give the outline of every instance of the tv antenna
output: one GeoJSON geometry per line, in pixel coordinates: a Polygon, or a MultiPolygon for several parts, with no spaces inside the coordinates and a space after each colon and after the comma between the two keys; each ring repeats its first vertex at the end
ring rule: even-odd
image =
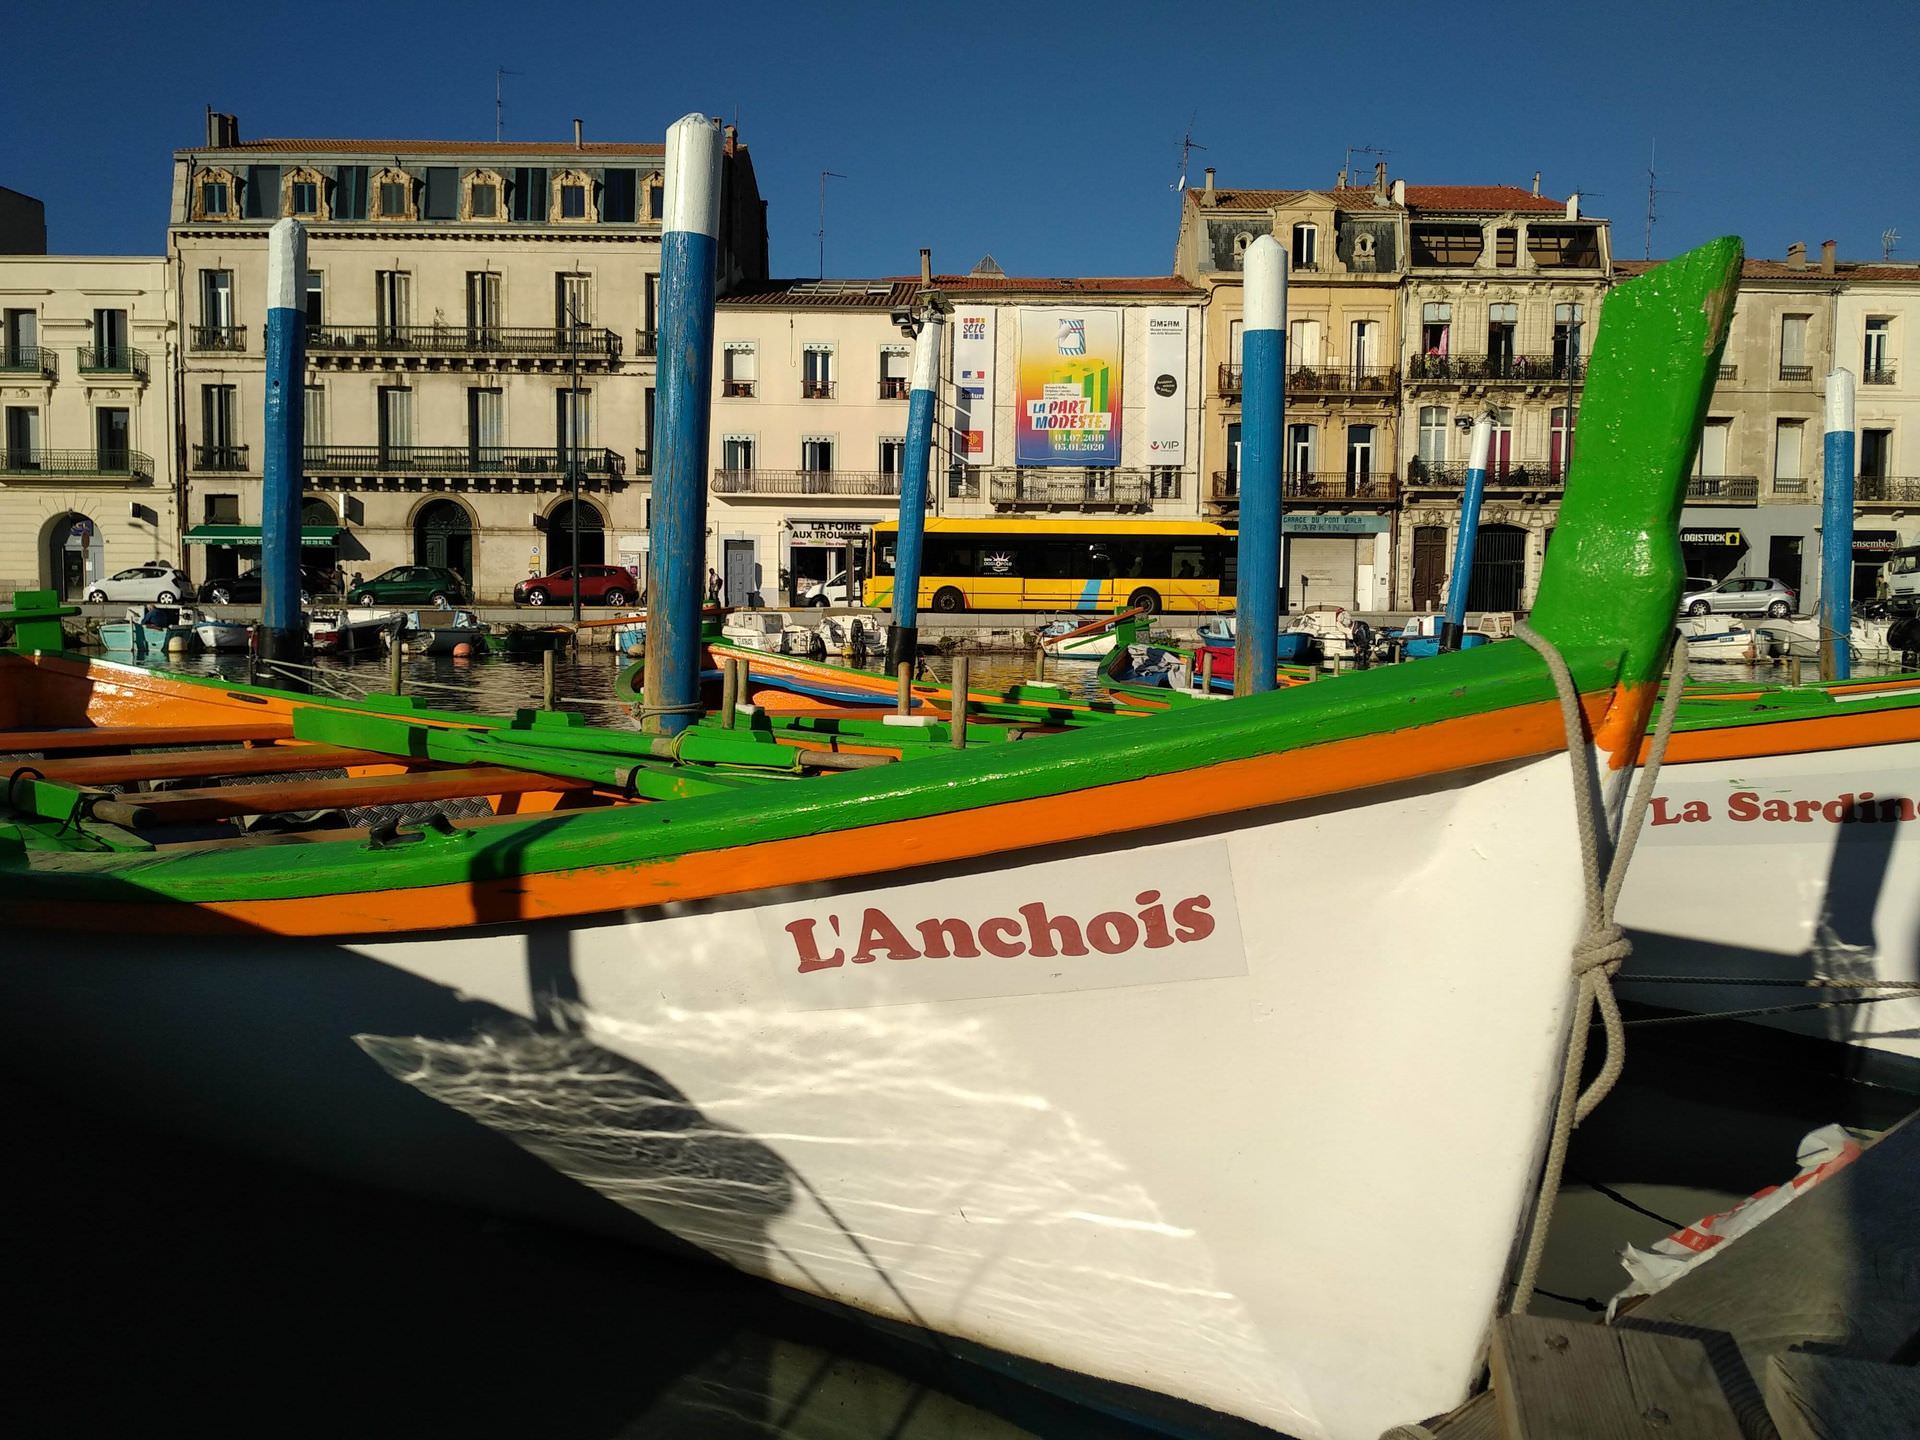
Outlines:
{"type": "Polygon", "coordinates": [[[1900,237],[1898,231],[1891,227],[1882,232],[1881,239],[1883,255],[1883,261],[1892,261],[1900,237]]]}
{"type": "Polygon", "coordinates": [[[1647,203],[1644,238],[1643,259],[1651,261],[1652,238],[1657,220],[1657,196],[1662,193],[1671,193],[1657,187],[1657,178],[1655,166],[1655,158],[1657,151],[1657,139],[1650,140],[1649,163],[1647,173],[1647,203]]]}
{"type": "Polygon", "coordinates": [[[819,205],[819,228],[817,233],[819,244],[819,271],[818,278],[824,279],[824,262],[826,223],[826,183],[829,178],[849,178],[842,174],[823,169],[820,174],[819,205]]]}
{"type": "Polygon", "coordinates": [[[1348,177],[1346,183],[1351,184],[1353,179],[1351,160],[1355,153],[1374,156],[1379,161],[1383,162],[1392,154],[1390,150],[1369,145],[1350,145],[1346,149],[1342,173],[1348,177]]]}
{"type": "Polygon", "coordinates": [[[1193,126],[1197,116],[1197,108],[1191,116],[1181,147],[1179,178],[1170,188],[1183,192],[1187,187],[1187,181],[1191,151],[1199,150],[1203,151],[1208,148],[1196,142],[1192,139],[1193,126]]]}
{"type": "Polygon", "coordinates": [[[504,77],[511,75],[519,76],[525,73],[496,67],[496,143],[503,139],[503,85],[504,77]]]}

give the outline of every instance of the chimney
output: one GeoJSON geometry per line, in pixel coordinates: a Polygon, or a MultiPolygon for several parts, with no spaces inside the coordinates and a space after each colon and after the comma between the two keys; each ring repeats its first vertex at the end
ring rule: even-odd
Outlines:
{"type": "Polygon", "coordinates": [[[1787,247],[1786,263],[1790,269],[1806,269],[1806,247],[1804,242],[1795,241],[1787,247]]]}
{"type": "Polygon", "coordinates": [[[920,261],[921,283],[923,287],[932,287],[931,249],[923,246],[920,250],[920,261]]]}
{"type": "Polygon", "coordinates": [[[1536,170],[1533,174],[1532,181],[1531,192],[1533,196],[1538,197],[1541,195],[1541,184],[1542,172],[1536,170]]]}
{"type": "Polygon", "coordinates": [[[1386,165],[1384,161],[1376,162],[1374,180],[1374,188],[1376,195],[1384,196],[1387,188],[1386,165]]]}
{"type": "Polygon", "coordinates": [[[1348,172],[1344,168],[1338,172],[1336,180],[1336,189],[1342,189],[1346,188],[1348,179],[1348,172]]]}
{"type": "Polygon", "coordinates": [[[239,140],[237,117],[230,113],[215,112],[209,106],[207,112],[206,142],[209,148],[222,148],[236,145],[239,140]]]}
{"type": "Polygon", "coordinates": [[[1836,256],[1837,242],[1831,238],[1822,242],[1821,249],[1821,269],[1824,274],[1833,275],[1836,271],[1836,256]]]}
{"type": "Polygon", "coordinates": [[[730,124],[723,127],[723,146],[726,153],[732,154],[737,144],[737,126],[730,124]]]}
{"type": "Polygon", "coordinates": [[[1580,219],[1580,202],[1578,192],[1571,193],[1565,203],[1565,220],[1574,221],[1580,219]]]}
{"type": "Polygon", "coordinates": [[[1214,167],[1209,166],[1204,169],[1204,190],[1206,194],[1210,195],[1214,192],[1215,186],[1216,172],[1214,167]]]}
{"type": "Polygon", "coordinates": [[[1404,179],[1395,179],[1392,185],[1392,197],[1395,204],[1404,207],[1406,203],[1406,185],[1404,179]]]}
{"type": "Polygon", "coordinates": [[[574,141],[574,146],[577,151],[583,148],[583,125],[581,117],[575,117],[573,121],[574,141]]]}

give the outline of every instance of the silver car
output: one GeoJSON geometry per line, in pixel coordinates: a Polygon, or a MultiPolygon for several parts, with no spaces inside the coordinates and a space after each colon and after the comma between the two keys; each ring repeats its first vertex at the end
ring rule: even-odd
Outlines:
{"type": "Polygon", "coordinates": [[[1796,607],[1797,591],[1777,579],[1731,576],[1706,589],[1684,595],[1681,602],[1683,613],[1694,616],[1703,616],[1712,613],[1735,614],[1763,614],[1777,619],[1790,615],[1796,607]]]}
{"type": "Polygon", "coordinates": [[[119,572],[90,586],[84,595],[89,603],[118,602],[137,602],[174,603],[183,596],[192,596],[192,590],[185,575],[165,563],[151,563],[119,572]]]}

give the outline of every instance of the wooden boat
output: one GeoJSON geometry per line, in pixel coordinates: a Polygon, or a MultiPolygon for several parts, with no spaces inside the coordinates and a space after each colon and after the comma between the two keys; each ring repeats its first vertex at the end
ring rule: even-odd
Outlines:
{"type": "Polygon", "coordinates": [[[398,624],[390,624],[379,631],[383,645],[389,650],[398,644],[409,654],[461,656],[486,654],[489,649],[489,629],[472,611],[463,609],[437,610],[407,610],[398,624]]]}
{"type": "Polygon", "coordinates": [[[510,658],[532,658],[548,652],[564,652],[573,642],[574,632],[570,626],[561,625],[531,626],[512,623],[491,637],[490,645],[510,658]]]}
{"type": "Polygon", "coordinates": [[[1764,643],[1754,629],[1726,617],[1707,616],[1680,620],[1676,625],[1687,638],[1689,661],[1751,664],[1765,657],[1764,643]]]}
{"type": "MultiPolygon", "coordinates": [[[[20,651],[0,658],[0,749],[41,758],[13,772],[0,825],[0,892],[16,941],[0,968],[11,1061],[234,1142],[372,1179],[629,1229],[641,1221],[736,1265],[1177,1432],[1237,1421],[1345,1440],[1451,1408],[1475,1380],[1540,1162],[1571,1009],[1569,973],[1550,958],[1574,939],[1585,905],[1561,703],[1542,657],[1515,644],[1049,737],[836,772],[811,751],[697,725],[671,741],[531,717],[492,727],[394,702],[301,700],[200,681],[177,727],[122,728],[128,670],[53,655],[45,619],[20,621],[20,651]],[[206,832],[235,817],[409,796],[484,800],[478,818],[280,835],[206,832]],[[98,787],[241,772],[345,771],[331,778],[109,794],[98,787]],[[1408,877],[1382,905],[1378,875],[1408,877]]],[[[1611,293],[1590,373],[1579,448],[1532,623],[1564,659],[1583,722],[1571,763],[1623,777],[1647,722],[1681,580],[1676,521],[1739,270],[1738,244],[1722,241],[1611,293]]]]}
{"type": "Polygon", "coordinates": [[[246,622],[216,618],[197,611],[190,623],[200,649],[216,653],[244,652],[250,648],[251,628],[246,622]]]}
{"type": "MultiPolygon", "coordinates": [[[[1821,621],[1815,617],[1758,620],[1752,628],[1756,635],[1760,658],[1816,660],[1820,652],[1821,621]]],[[[1850,633],[1851,659],[1857,663],[1893,663],[1900,658],[1890,644],[1889,631],[1893,622],[1888,619],[1857,618],[1852,622],[1850,633]]]]}
{"type": "Polygon", "coordinates": [[[309,638],[315,653],[349,655],[378,652],[385,644],[389,632],[404,623],[407,612],[366,607],[319,608],[309,612],[309,638]]]}
{"type": "MultiPolygon", "coordinates": [[[[1312,661],[1315,651],[1315,636],[1306,629],[1293,628],[1292,619],[1282,616],[1283,623],[1276,639],[1276,660],[1283,664],[1303,664],[1312,661]]],[[[1196,643],[1201,648],[1233,652],[1237,641],[1237,616],[1213,616],[1197,630],[1196,643]]]]}
{"type": "Polygon", "coordinates": [[[150,605],[129,608],[122,621],[101,623],[98,631],[102,645],[107,651],[144,657],[187,653],[198,645],[191,610],[177,605],[150,605]]]}

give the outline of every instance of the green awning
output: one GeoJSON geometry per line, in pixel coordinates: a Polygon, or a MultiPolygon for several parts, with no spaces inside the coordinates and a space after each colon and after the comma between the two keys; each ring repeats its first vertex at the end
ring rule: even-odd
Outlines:
{"type": "MultiPolygon", "coordinates": [[[[217,524],[204,524],[190,528],[184,537],[187,544],[234,545],[258,547],[262,542],[262,530],[260,526],[217,524]]],[[[302,527],[301,534],[301,546],[324,547],[336,545],[342,532],[340,527],[302,527]]]]}

